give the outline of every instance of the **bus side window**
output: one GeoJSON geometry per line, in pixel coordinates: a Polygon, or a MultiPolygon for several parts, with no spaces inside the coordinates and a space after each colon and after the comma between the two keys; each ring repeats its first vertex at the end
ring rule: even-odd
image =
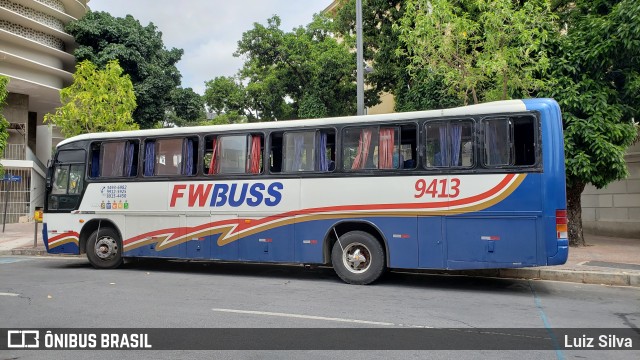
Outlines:
{"type": "Polygon", "coordinates": [[[316,162],[316,170],[326,172],[330,172],[334,171],[336,167],[335,159],[335,149],[336,139],[335,132],[331,129],[329,130],[323,130],[318,133],[319,140],[317,141],[318,147],[318,151],[319,156],[316,162]]]}
{"type": "Polygon", "coordinates": [[[262,173],[263,157],[264,141],[264,137],[260,134],[251,134],[249,138],[249,155],[247,159],[247,164],[246,168],[248,174],[258,174],[262,173]]]}
{"type": "Polygon", "coordinates": [[[194,175],[196,171],[197,152],[198,146],[197,138],[192,137],[186,138],[153,139],[145,141],[144,172],[144,176],[165,176],[194,175]]]}
{"type": "Polygon", "coordinates": [[[155,168],[156,158],[155,156],[156,152],[155,148],[156,144],[155,140],[146,140],[144,144],[144,165],[143,176],[153,176],[155,172],[155,168]]]}
{"type": "Polygon", "coordinates": [[[254,174],[258,174],[262,173],[264,138],[262,134],[252,134],[248,135],[243,135],[209,136],[205,137],[205,151],[203,168],[205,174],[211,175],[222,174],[239,174],[243,173],[254,174]]]}
{"type": "Polygon", "coordinates": [[[404,159],[400,151],[401,146],[399,126],[383,126],[381,127],[374,127],[354,128],[346,129],[343,134],[343,161],[344,169],[349,170],[378,169],[400,169],[404,164],[404,159]]]}
{"type": "Polygon", "coordinates": [[[270,173],[279,173],[282,171],[283,149],[283,132],[273,132],[270,136],[269,166],[270,173]]]}
{"type": "Polygon", "coordinates": [[[105,177],[133,177],[137,175],[138,152],[138,141],[133,140],[129,141],[117,141],[92,144],[91,148],[90,169],[90,177],[94,178],[105,177]]]}
{"type": "Polygon", "coordinates": [[[483,121],[484,129],[484,164],[488,167],[517,166],[533,166],[536,162],[536,155],[535,151],[536,143],[536,121],[534,116],[517,116],[515,117],[505,117],[486,119],[483,121]]]}
{"type": "Polygon", "coordinates": [[[330,172],[335,170],[335,131],[332,129],[321,129],[319,130],[308,131],[286,132],[283,134],[272,134],[272,147],[270,156],[271,172],[330,172]]]}
{"type": "Polygon", "coordinates": [[[182,162],[182,151],[183,139],[158,139],[156,142],[155,170],[154,175],[176,175],[180,174],[180,165],[182,162]]]}
{"type": "Polygon", "coordinates": [[[358,170],[376,167],[373,160],[374,150],[372,144],[378,143],[378,127],[366,127],[364,128],[350,128],[343,130],[342,145],[343,146],[342,150],[343,168],[346,170],[358,170]]]}
{"type": "Polygon", "coordinates": [[[284,172],[293,172],[312,171],[315,169],[316,147],[316,131],[306,131],[302,132],[285,132],[284,135],[283,158],[284,172]]]}
{"type": "Polygon", "coordinates": [[[508,118],[497,118],[497,119],[484,120],[484,164],[489,167],[509,166],[514,164],[513,157],[512,121],[508,118]]]}
{"type": "Polygon", "coordinates": [[[197,138],[186,138],[182,140],[182,152],[181,163],[179,163],[179,168],[180,174],[188,176],[195,175],[197,172],[198,144],[197,138]]]}
{"type": "Polygon", "coordinates": [[[399,153],[397,156],[398,160],[398,164],[396,167],[396,154],[394,154],[394,168],[399,169],[415,169],[417,164],[417,129],[416,125],[413,124],[409,125],[405,125],[401,126],[400,135],[400,144],[399,153]]]}
{"type": "Polygon", "coordinates": [[[535,117],[531,116],[514,117],[513,119],[514,129],[513,134],[515,157],[515,166],[531,166],[536,164],[536,154],[535,150],[536,146],[536,130],[535,123],[536,125],[535,117]]]}
{"type": "Polygon", "coordinates": [[[425,124],[426,134],[426,167],[431,168],[454,167],[471,167],[474,165],[473,152],[473,122],[470,120],[453,120],[449,121],[430,121],[425,124]]]}
{"type": "Polygon", "coordinates": [[[213,175],[219,173],[219,163],[217,158],[219,153],[220,144],[217,136],[206,136],[205,139],[205,150],[203,160],[203,170],[204,174],[213,175]]]}

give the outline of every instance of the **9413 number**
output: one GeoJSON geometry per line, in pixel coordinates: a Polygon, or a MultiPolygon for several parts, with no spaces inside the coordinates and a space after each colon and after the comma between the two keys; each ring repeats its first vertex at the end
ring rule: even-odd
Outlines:
{"type": "Polygon", "coordinates": [[[455,178],[445,179],[434,179],[430,181],[423,179],[417,180],[415,184],[415,191],[414,198],[420,198],[429,195],[433,198],[456,198],[460,193],[459,188],[461,179],[455,178]]]}

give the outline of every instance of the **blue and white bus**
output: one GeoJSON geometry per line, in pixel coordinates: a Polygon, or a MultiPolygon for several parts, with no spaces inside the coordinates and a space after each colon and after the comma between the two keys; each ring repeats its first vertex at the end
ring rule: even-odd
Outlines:
{"type": "Polygon", "coordinates": [[[563,131],[559,105],[549,98],[496,102],[442,110],[333,118],[85,134],[61,141],[48,174],[43,236],[48,253],[84,254],[95,268],[115,268],[122,264],[124,258],[158,258],[331,265],[342,280],[354,284],[371,284],[387,269],[451,269],[512,268],[563,264],[568,256],[563,131]]]}

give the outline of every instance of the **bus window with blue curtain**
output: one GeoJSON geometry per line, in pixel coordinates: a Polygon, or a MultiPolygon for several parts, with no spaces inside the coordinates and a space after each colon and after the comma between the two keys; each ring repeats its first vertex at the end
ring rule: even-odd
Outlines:
{"type": "Polygon", "coordinates": [[[137,175],[137,148],[138,142],[134,140],[126,141],[113,141],[93,144],[91,148],[90,169],[90,177],[96,178],[132,177],[137,175]]]}
{"type": "Polygon", "coordinates": [[[425,125],[426,131],[426,165],[428,168],[449,167],[469,167],[473,166],[473,159],[472,155],[473,143],[473,122],[470,120],[454,120],[452,121],[439,121],[429,122],[425,125]]]}
{"type": "Polygon", "coordinates": [[[290,172],[315,171],[316,143],[316,131],[305,131],[303,132],[285,132],[283,142],[283,154],[284,172],[290,172]]]}
{"type": "Polygon", "coordinates": [[[197,155],[197,139],[189,138],[185,138],[183,141],[182,157],[181,170],[182,175],[186,175],[188,176],[195,175],[196,169],[195,163],[197,155]]]}
{"type": "Polygon", "coordinates": [[[155,140],[148,140],[145,142],[144,171],[144,176],[154,176],[155,163],[156,159],[155,158],[155,140]]]}
{"type": "Polygon", "coordinates": [[[335,170],[335,131],[332,129],[322,129],[316,133],[315,166],[315,170],[321,172],[331,172],[335,170]]]}

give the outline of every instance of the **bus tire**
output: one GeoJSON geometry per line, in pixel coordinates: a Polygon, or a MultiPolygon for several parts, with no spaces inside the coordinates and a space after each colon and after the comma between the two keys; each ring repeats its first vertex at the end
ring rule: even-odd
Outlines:
{"type": "Polygon", "coordinates": [[[332,263],[334,270],[341,279],[349,284],[360,285],[366,285],[376,280],[381,276],[385,269],[385,256],[383,248],[376,238],[367,232],[361,231],[351,231],[341,236],[335,243],[332,249],[332,263]]]}
{"type": "Polygon", "coordinates": [[[101,269],[111,269],[119,267],[123,263],[122,252],[122,242],[117,232],[112,227],[103,227],[93,232],[87,242],[86,250],[87,258],[94,268],[101,269]]]}

